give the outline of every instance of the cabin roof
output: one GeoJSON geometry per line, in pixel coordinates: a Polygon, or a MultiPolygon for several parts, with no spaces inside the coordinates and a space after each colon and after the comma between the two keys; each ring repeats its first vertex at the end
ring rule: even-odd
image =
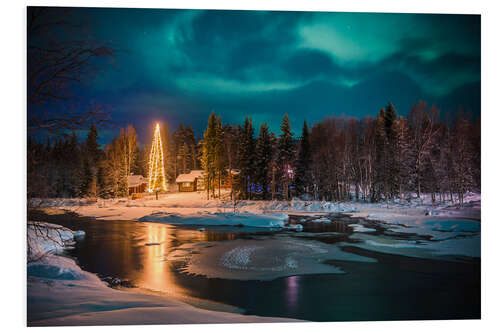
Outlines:
{"type": "Polygon", "coordinates": [[[147,178],[146,178],[141,175],[129,175],[128,178],[129,187],[135,187],[148,182],[147,178]]]}
{"type": "Polygon", "coordinates": [[[192,170],[190,173],[186,174],[181,174],[177,177],[176,182],[177,183],[190,182],[194,182],[196,178],[204,177],[203,176],[203,170],[192,170]]]}

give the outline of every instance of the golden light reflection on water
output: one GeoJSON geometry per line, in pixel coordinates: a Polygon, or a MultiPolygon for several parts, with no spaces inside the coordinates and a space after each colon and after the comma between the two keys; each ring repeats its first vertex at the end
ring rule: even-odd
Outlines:
{"type": "Polygon", "coordinates": [[[178,275],[176,275],[174,265],[183,264],[182,262],[174,261],[168,259],[170,253],[176,250],[184,243],[191,243],[206,242],[226,240],[232,240],[236,238],[235,233],[223,233],[211,230],[185,229],[181,229],[171,226],[152,223],[148,223],[144,225],[145,233],[142,239],[138,244],[141,255],[140,262],[140,269],[136,269],[133,278],[133,282],[139,287],[168,294],[180,296],[190,296],[189,290],[181,286],[178,275]]]}

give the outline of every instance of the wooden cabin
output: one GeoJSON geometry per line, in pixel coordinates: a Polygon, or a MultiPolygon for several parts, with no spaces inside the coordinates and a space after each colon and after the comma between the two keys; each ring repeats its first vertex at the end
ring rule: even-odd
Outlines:
{"type": "Polygon", "coordinates": [[[128,176],[128,185],[129,183],[128,191],[129,195],[131,195],[135,193],[142,193],[146,192],[148,184],[148,179],[144,177],[141,175],[133,175],[133,174],[128,176]]]}
{"type": "Polygon", "coordinates": [[[187,174],[181,174],[177,177],[176,182],[178,186],[178,192],[188,192],[201,191],[205,189],[204,182],[203,170],[193,170],[187,174]]]}

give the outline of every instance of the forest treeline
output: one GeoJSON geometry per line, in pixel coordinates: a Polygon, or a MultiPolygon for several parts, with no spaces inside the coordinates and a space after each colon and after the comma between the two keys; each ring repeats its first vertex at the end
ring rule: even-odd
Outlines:
{"type": "MultiPolygon", "coordinates": [[[[452,121],[444,122],[440,120],[438,108],[421,101],[414,105],[406,117],[400,116],[391,102],[379,112],[376,118],[368,117],[361,119],[338,117],[328,117],[310,127],[304,122],[298,139],[292,132],[289,117],[284,115],[279,133],[272,133],[264,122],[256,132],[251,119],[247,117],[243,124],[224,124],[221,117],[212,112],[202,138],[198,140],[190,126],[180,125],[172,134],[166,125],[162,129],[167,180],[172,185],[178,175],[203,168],[208,197],[218,197],[222,181],[232,182],[231,195],[238,199],[287,200],[293,197],[334,201],[364,200],[374,202],[395,199],[404,200],[415,194],[430,193],[434,201],[447,200],[462,202],[466,191],[480,191],[481,182],[480,159],[481,140],[480,119],[470,120],[459,110],[452,121]],[[234,177],[228,177],[234,170],[238,171],[234,177]]],[[[128,175],[132,173],[147,176],[150,145],[140,145],[133,125],[123,129],[118,137],[104,147],[99,147],[97,129],[93,124],[84,143],[79,143],[75,134],[43,142],[28,138],[28,197],[120,197],[128,195],[128,175]]]]}

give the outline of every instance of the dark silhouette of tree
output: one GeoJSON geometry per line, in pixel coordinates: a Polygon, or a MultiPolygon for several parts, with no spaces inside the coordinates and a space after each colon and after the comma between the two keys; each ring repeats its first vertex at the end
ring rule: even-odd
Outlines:
{"type": "Polygon", "coordinates": [[[294,180],[294,184],[297,194],[301,195],[305,193],[309,193],[309,188],[312,184],[311,165],[311,151],[309,139],[309,130],[306,122],[304,119],[302,134],[300,138],[298,152],[298,156],[296,162],[294,180]]]}
{"type": "Polygon", "coordinates": [[[28,117],[28,130],[44,130],[50,132],[58,132],[62,130],[72,130],[88,128],[89,121],[104,122],[109,120],[104,106],[92,105],[78,107],[72,92],[78,85],[95,77],[106,65],[106,60],[112,59],[118,51],[108,42],[100,41],[91,36],[87,22],[70,8],[52,7],[27,7],[27,102],[30,109],[28,117]],[[50,104],[52,111],[35,111],[32,106],[50,104]],[[67,102],[64,107],[58,102],[67,102]]]}

